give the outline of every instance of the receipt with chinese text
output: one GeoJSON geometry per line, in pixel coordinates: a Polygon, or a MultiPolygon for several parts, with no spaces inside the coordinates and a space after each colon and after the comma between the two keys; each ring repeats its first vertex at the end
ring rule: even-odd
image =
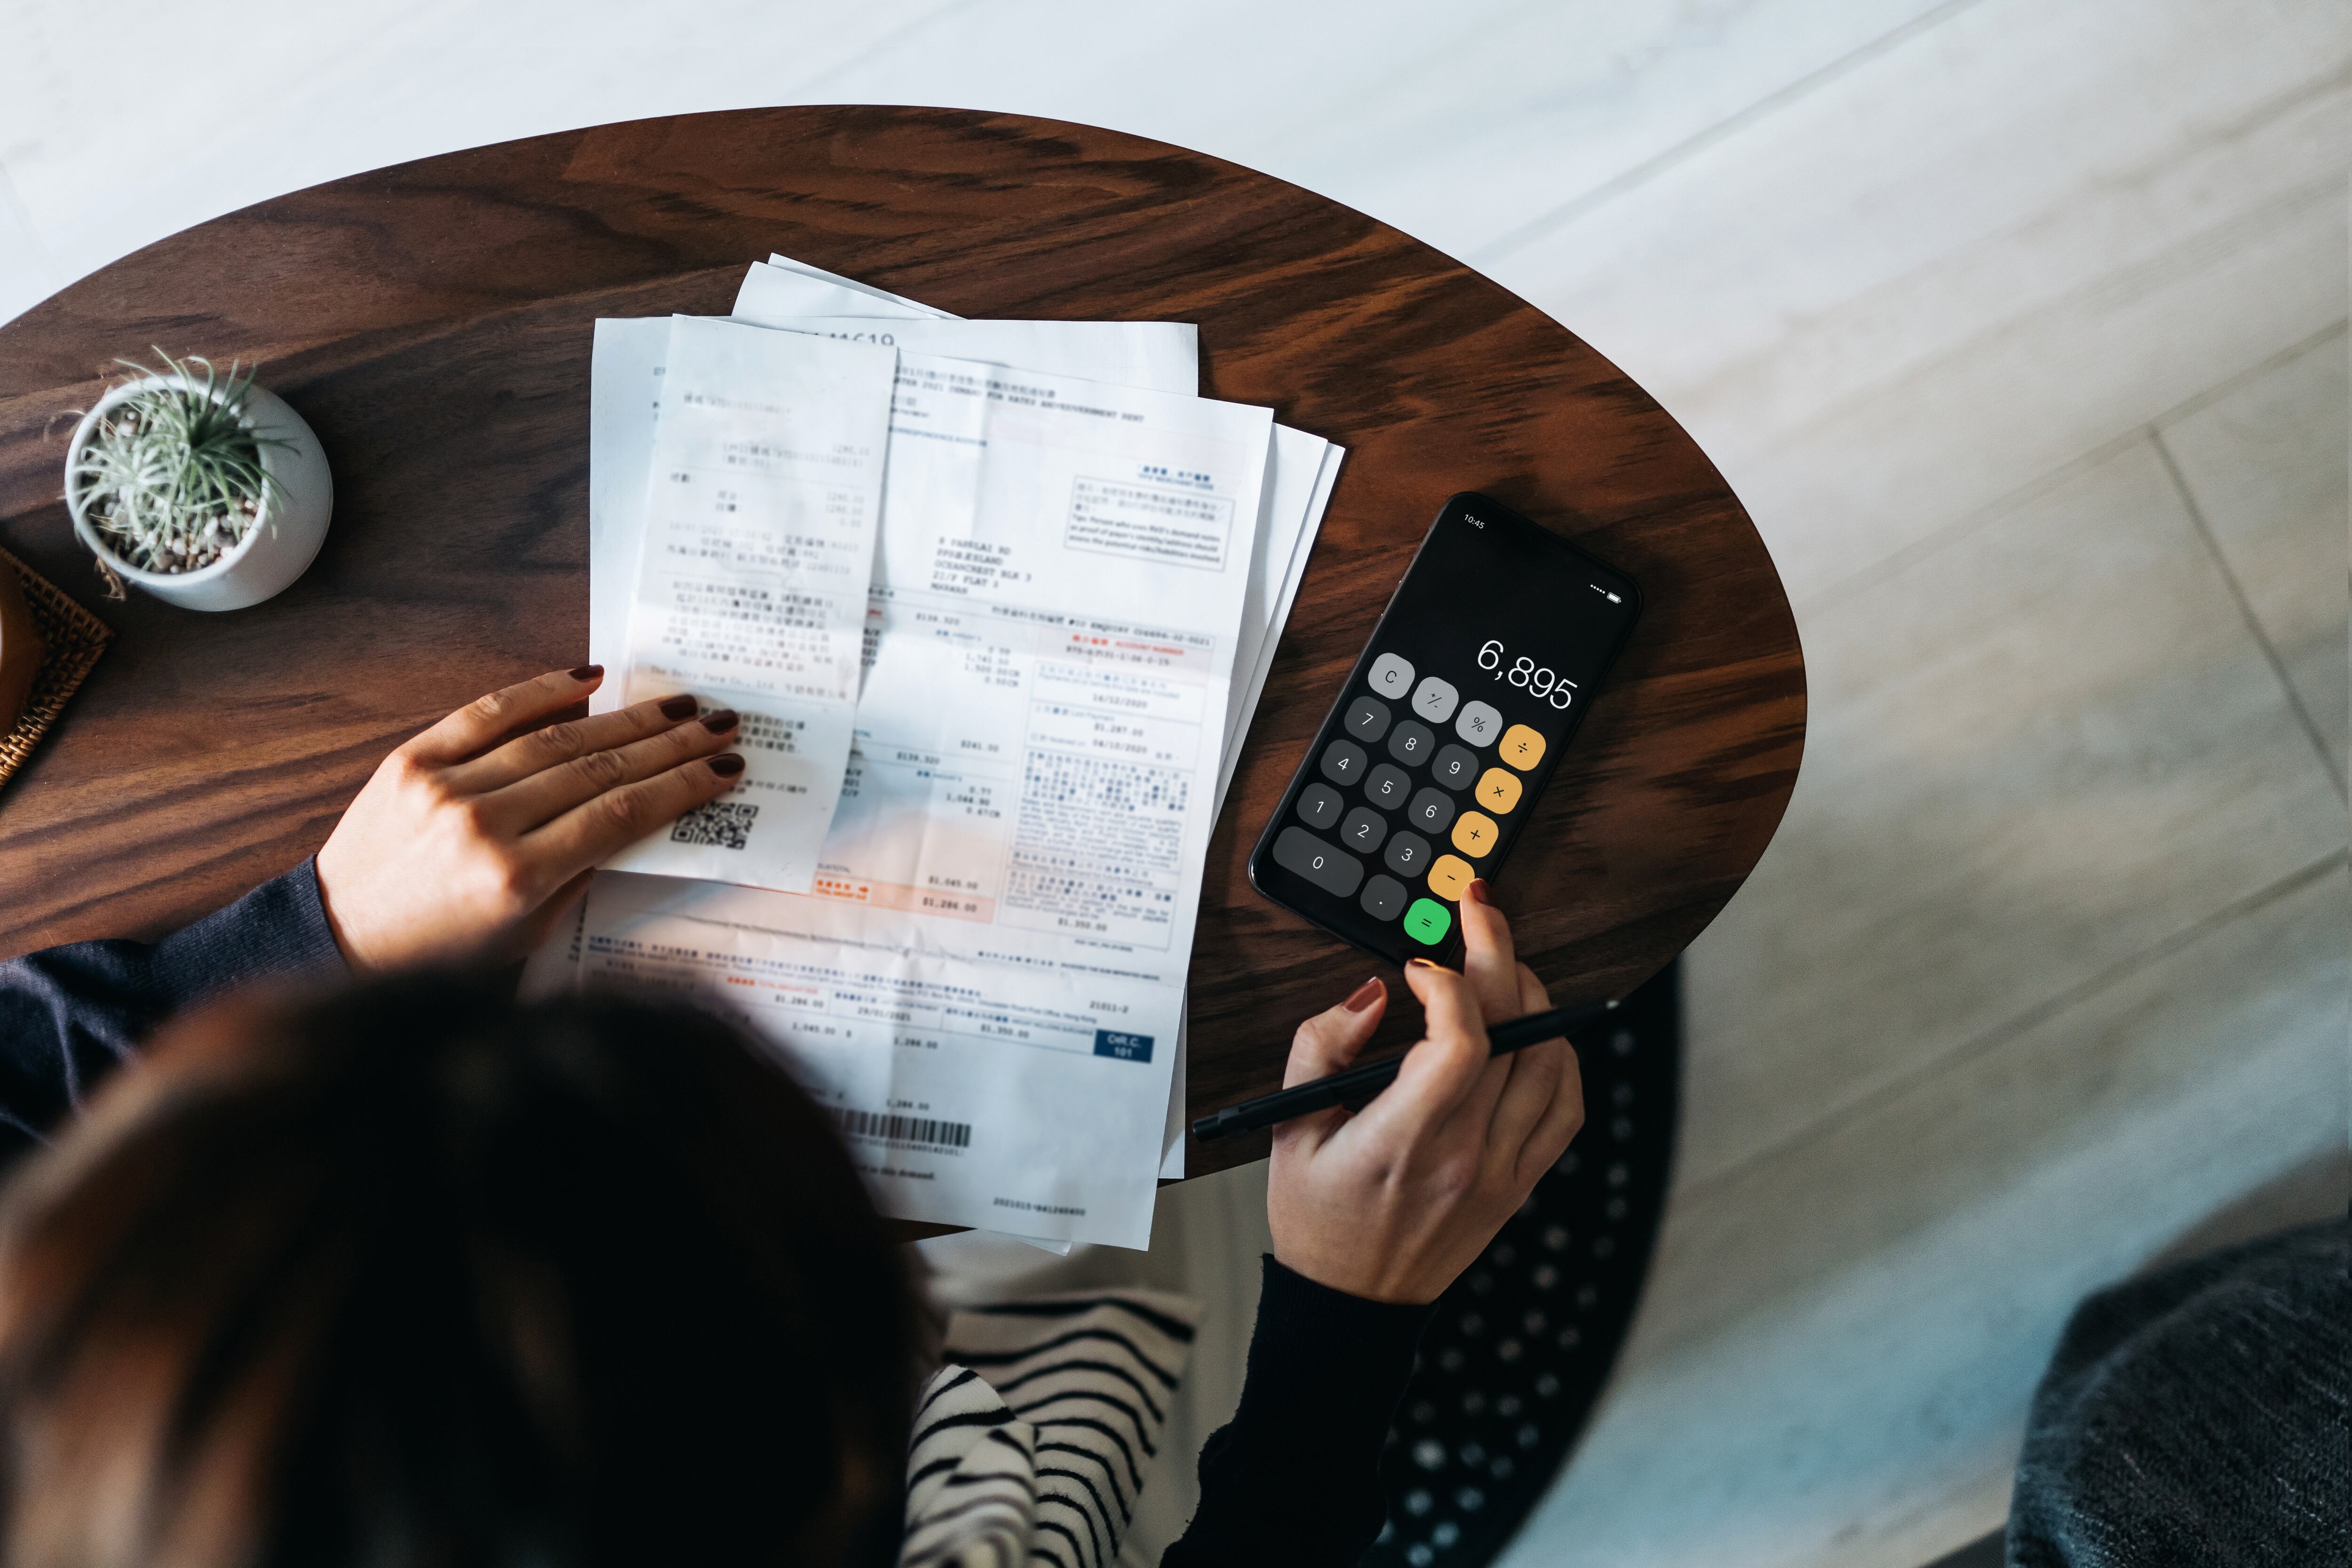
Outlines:
{"type": "Polygon", "coordinates": [[[748,763],[738,787],[613,858],[614,868],[742,882],[795,892],[810,888],[848,758],[882,492],[895,350],[682,316],[670,322],[659,418],[654,430],[643,531],[629,587],[622,700],[629,702],[685,691],[742,714],[735,746],[748,763]]]}

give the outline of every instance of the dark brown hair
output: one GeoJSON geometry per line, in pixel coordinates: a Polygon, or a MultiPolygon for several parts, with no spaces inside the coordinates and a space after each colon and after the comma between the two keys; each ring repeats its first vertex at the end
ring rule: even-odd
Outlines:
{"type": "Polygon", "coordinates": [[[12,1182],[0,1224],[0,1552],[11,1568],[261,1564],[817,1564],[889,1557],[915,1375],[916,1310],[901,1261],[824,1114],[774,1066],[724,1026],[696,1014],[604,998],[520,1006],[480,978],[417,975],[297,1007],[236,1006],[182,1027],[100,1097],[88,1119],[12,1182]]]}

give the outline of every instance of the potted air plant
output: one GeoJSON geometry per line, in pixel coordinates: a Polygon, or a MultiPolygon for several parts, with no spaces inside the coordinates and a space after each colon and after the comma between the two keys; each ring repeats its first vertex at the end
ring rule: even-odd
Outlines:
{"type": "Polygon", "coordinates": [[[77,534],[92,550],[113,598],[121,598],[125,579],[164,601],[196,610],[230,610],[263,602],[292,584],[311,563],[323,541],[333,502],[331,477],[315,434],[297,414],[233,363],[226,376],[202,357],[175,360],[158,350],[159,369],[121,361],[131,373],[79,417],[66,461],[66,498],[77,534]]]}

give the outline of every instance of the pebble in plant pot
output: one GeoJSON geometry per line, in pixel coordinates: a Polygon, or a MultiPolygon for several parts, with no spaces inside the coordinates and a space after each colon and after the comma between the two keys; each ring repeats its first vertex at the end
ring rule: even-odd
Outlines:
{"type": "Polygon", "coordinates": [[[121,361],[135,375],[111,388],[81,417],[66,457],[66,497],[78,536],[94,552],[112,597],[121,598],[122,580],[182,607],[215,611],[247,607],[280,593],[307,569],[323,542],[332,506],[332,479],[315,434],[291,408],[233,365],[225,378],[203,357],[176,361],[156,350],[163,366],[155,370],[121,361]]]}

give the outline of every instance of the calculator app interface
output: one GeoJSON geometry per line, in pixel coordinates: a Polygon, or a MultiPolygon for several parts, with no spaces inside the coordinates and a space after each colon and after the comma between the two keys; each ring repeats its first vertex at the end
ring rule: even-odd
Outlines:
{"type": "Polygon", "coordinates": [[[1416,954],[1444,958],[1458,948],[1456,908],[1471,879],[1496,875],[1639,610],[1632,580],[1508,510],[1475,495],[1459,495],[1442,510],[1250,862],[1259,889],[1350,942],[1399,963],[1416,954]]]}

